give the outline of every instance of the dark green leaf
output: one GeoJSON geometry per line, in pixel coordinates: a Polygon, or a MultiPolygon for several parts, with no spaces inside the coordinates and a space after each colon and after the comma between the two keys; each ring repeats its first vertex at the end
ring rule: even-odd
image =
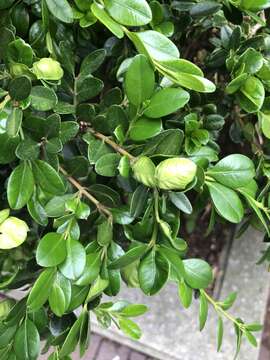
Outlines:
{"type": "Polygon", "coordinates": [[[187,214],[191,214],[192,212],[192,206],[189,200],[186,195],[182,192],[169,192],[169,197],[172,203],[180,210],[187,214]]]}
{"type": "Polygon", "coordinates": [[[49,193],[57,195],[61,194],[65,192],[65,187],[63,183],[61,178],[54,168],[44,161],[40,160],[37,160],[32,162],[34,177],[37,184],[38,185],[45,191],[49,193]]]}
{"type": "Polygon", "coordinates": [[[25,99],[30,95],[31,89],[32,88],[30,79],[26,76],[21,76],[12,80],[9,86],[9,93],[12,99],[17,100],[15,101],[20,101],[25,99]]]}
{"type": "Polygon", "coordinates": [[[148,248],[148,246],[144,244],[142,244],[134,247],[126,252],[125,254],[118,259],[109,264],[109,269],[119,269],[124,267],[132,263],[138,259],[139,259],[144,255],[148,248]]]}
{"type": "Polygon", "coordinates": [[[147,295],[153,295],[157,293],[165,284],[168,278],[169,270],[168,262],[158,253],[152,250],[141,259],[138,271],[140,286],[143,292],[147,295]]]}
{"type": "Polygon", "coordinates": [[[56,95],[54,91],[51,89],[46,87],[40,86],[34,86],[31,91],[30,97],[31,101],[31,104],[34,109],[40,111],[47,111],[53,109],[56,105],[58,100],[56,95]]]}
{"type": "Polygon", "coordinates": [[[212,200],[218,213],[223,217],[229,221],[233,223],[238,223],[242,220],[244,213],[243,205],[239,197],[236,192],[220,184],[212,182],[206,182],[209,189],[212,200]]]}

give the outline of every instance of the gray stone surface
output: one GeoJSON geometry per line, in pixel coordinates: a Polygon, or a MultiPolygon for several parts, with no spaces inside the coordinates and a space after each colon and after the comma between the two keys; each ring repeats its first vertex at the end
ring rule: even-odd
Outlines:
{"type": "MultiPolygon", "coordinates": [[[[143,335],[139,342],[135,342],[125,337],[115,329],[103,330],[94,321],[92,327],[94,331],[144,352],[161,360],[232,360],[235,349],[235,339],[232,327],[230,323],[225,322],[224,342],[221,353],[217,354],[215,350],[216,344],[216,316],[211,309],[209,313],[209,317],[206,328],[201,334],[198,330],[198,304],[196,300],[190,309],[184,310],[178,301],[177,290],[173,284],[169,284],[159,295],[150,298],[143,295],[136,289],[124,289],[118,298],[127,299],[133,302],[148,304],[151,310],[141,318],[137,319],[143,331],[143,335]]],[[[256,266],[255,264],[260,254],[260,249],[264,248],[261,234],[253,230],[249,230],[240,238],[234,240],[230,255],[223,285],[221,291],[221,299],[232,291],[238,291],[238,299],[231,311],[235,315],[243,318],[246,322],[263,321],[264,312],[268,291],[269,275],[264,266],[256,266]]],[[[239,358],[241,360],[257,360],[259,350],[253,348],[244,340],[239,358]]]]}

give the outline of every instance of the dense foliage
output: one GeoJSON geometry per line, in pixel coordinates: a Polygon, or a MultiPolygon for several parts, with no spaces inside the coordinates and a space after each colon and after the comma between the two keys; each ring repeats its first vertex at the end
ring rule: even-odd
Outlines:
{"type": "MultiPolygon", "coordinates": [[[[238,353],[243,335],[255,347],[257,342],[252,332],[262,329],[259,324],[247,324],[227,313],[237,296],[233,292],[223,301],[215,301],[206,290],[213,280],[212,268],[204,259],[187,258],[188,240],[181,237],[180,221],[189,223],[190,232],[203,212],[209,217],[209,234],[217,222],[241,223],[240,233],[251,225],[265,232],[266,243],[270,236],[268,200],[270,169],[270,48],[268,0],[176,1],[115,0],[0,0],[0,178],[1,184],[0,251],[1,290],[26,288],[26,297],[19,301],[5,300],[0,303],[0,359],[36,360],[41,350],[40,339],[47,340],[43,353],[53,346],[54,352],[48,359],[68,359],[78,343],[82,357],[89,345],[90,333],[90,314],[94,314],[103,326],[108,327],[113,323],[125,333],[138,340],[142,331],[131,318],[141,315],[147,310],[145,306],[114,300],[124,282],[131,287],[139,287],[145,295],[154,296],[169,280],[178,284],[180,301],[186,309],[195,297],[199,306],[201,331],[207,319],[208,305],[213,306],[217,314],[217,343],[220,350],[223,333],[223,318],[227,317],[235,328],[238,353]],[[102,294],[108,295],[112,301],[103,302],[102,294]]],[[[259,262],[270,260],[270,249],[259,262]]]]}

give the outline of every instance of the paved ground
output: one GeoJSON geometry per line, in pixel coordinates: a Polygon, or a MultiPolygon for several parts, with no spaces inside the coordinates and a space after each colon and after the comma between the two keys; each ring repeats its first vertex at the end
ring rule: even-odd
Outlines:
{"type": "Polygon", "coordinates": [[[92,334],[91,343],[89,350],[85,356],[83,360],[154,360],[154,358],[145,356],[145,355],[135,351],[125,346],[119,344],[115,342],[111,341],[96,334],[92,334]]]}
{"type": "Polygon", "coordinates": [[[268,302],[266,310],[266,315],[265,319],[264,330],[262,338],[260,353],[259,360],[269,360],[270,358],[270,293],[269,295],[268,302]]]}

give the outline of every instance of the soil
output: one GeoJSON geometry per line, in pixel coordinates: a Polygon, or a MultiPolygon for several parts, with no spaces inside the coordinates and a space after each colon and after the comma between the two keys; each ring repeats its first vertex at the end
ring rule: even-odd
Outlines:
{"type": "Polygon", "coordinates": [[[224,274],[224,270],[232,240],[232,227],[220,223],[216,223],[212,232],[206,236],[207,229],[209,224],[209,213],[206,212],[199,216],[194,230],[190,233],[181,229],[180,233],[187,242],[189,247],[187,258],[200,258],[205,260],[212,266],[214,275],[214,281],[210,290],[210,291],[215,293],[218,297],[224,274]]]}

